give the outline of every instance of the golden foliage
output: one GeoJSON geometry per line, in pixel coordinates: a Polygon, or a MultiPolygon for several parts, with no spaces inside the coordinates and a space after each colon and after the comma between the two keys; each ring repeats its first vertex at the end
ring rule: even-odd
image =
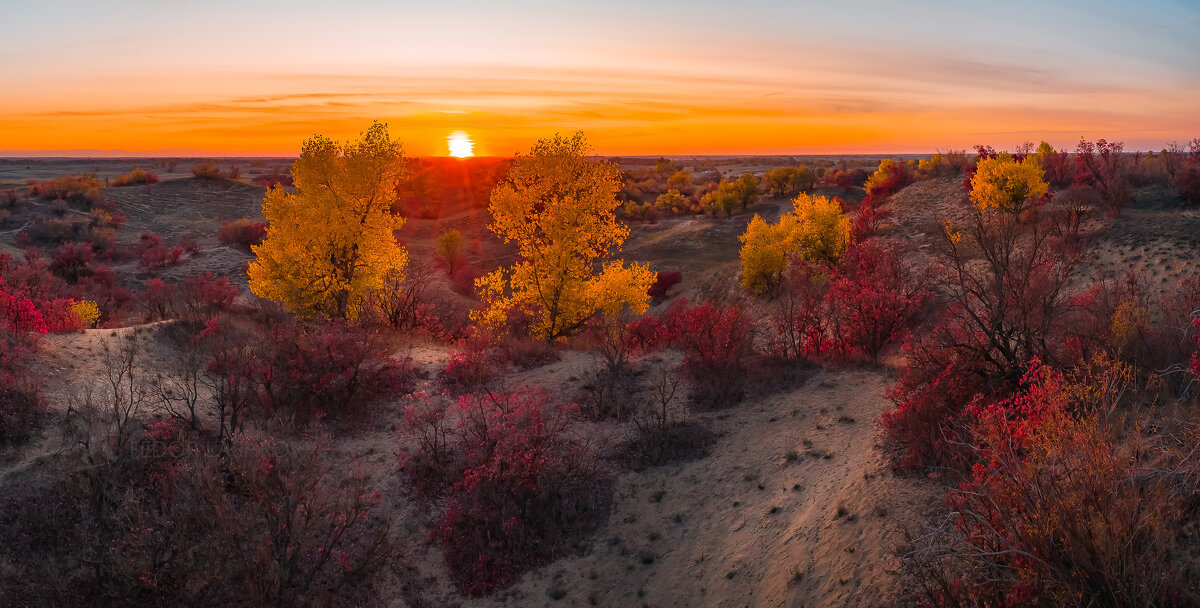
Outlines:
{"type": "Polygon", "coordinates": [[[610,256],[619,250],[629,231],[614,215],[621,183],[619,171],[614,163],[589,159],[590,149],[581,132],[569,138],[558,136],[537,141],[528,155],[517,155],[506,179],[492,191],[489,208],[493,218],[490,228],[506,242],[516,243],[521,258],[509,268],[500,268],[475,282],[484,307],[472,313],[472,320],[485,329],[501,330],[514,313],[527,315],[531,321],[531,334],[549,342],[576,333],[597,313],[606,319],[616,319],[626,305],[639,316],[647,310],[649,297],[647,291],[656,276],[646,265],[632,264],[627,267],[610,256]],[[604,262],[599,274],[594,269],[598,262],[604,262]]]}
{"type": "Polygon", "coordinates": [[[975,175],[971,179],[970,199],[981,210],[996,208],[1015,213],[1021,212],[1028,201],[1038,199],[1047,193],[1048,185],[1045,179],[1044,170],[1040,162],[1018,162],[1009,154],[1003,153],[994,158],[982,159],[978,161],[975,175]]]}
{"type": "Polygon", "coordinates": [[[793,211],[782,216],[778,224],[771,224],[756,215],[739,238],[743,245],[740,251],[743,287],[760,294],[772,292],[779,283],[787,267],[788,259],[794,255],[806,260],[833,264],[838,261],[850,243],[853,226],[849,218],[842,210],[840,203],[823,196],[800,194],[793,201],[793,211]]]}
{"type": "Polygon", "coordinates": [[[390,211],[396,199],[396,185],[405,173],[402,145],[390,139],[385,123],[375,122],[357,142],[339,143],[318,135],[304,142],[299,160],[292,165],[295,193],[274,186],[264,197],[263,209],[268,225],[263,243],[252,248],[257,259],[249,265],[250,289],[256,295],[279,303],[295,314],[318,314],[330,317],[355,318],[365,294],[382,285],[386,277],[401,277],[408,259],[406,250],[395,241],[394,232],[402,227],[404,220],[390,211]]]}
{"type": "Polygon", "coordinates": [[[876,171],[868,178],[864,185],[867,195],[870,196],[879,185],[888,180],[890,174],[891,168],[897,164],[897,160],[890,158],[884,158],[879,164],[876,171]]]}
{"type": "Polygon", "coordinates": [[[85,328],[92,327],[101,318],[101,312],[96,302],[89,300],[72,301],[71,307],[72,313],[79,319],[81,326],[85,328]]]}
{"type": "Polygon", "coordinates": [[[691,204],[689,200],[678,189],[672,188],[665,193],[658,196],[655,203],[655,207],[660,211],[666,213],[685,213],[690,210],[691,204]]]}

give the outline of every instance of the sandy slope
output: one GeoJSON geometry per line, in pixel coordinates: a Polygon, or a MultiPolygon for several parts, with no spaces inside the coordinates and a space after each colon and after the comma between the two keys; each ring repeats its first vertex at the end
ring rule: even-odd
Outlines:
{"type": "MultiPolygon", "coordinates": [[[[883,371],[822,372],[800,388],[699,417],[721,435],[708,458],[618,475],[611,517],[580,553],[526,574],[516,586],[491,598],[465,599],[452,591],[437,570],[441,551],[430,545],[417,551],[415,570],[426,578],[418,585],[426,605],[495,606],[873,606],[896,592],[892,547],[899,526],[916,526],[940,493],[931,481],[896,477],[888,470],[878,447],[874,421],[887,404],[883,391],[889,380],[883,371]]],[[[545,368],[545,380],[562,380],[567,370],[583,364],[576,356],[545,368]]],[[[393,606],[412,605],[396,597],[393,606]]]]}

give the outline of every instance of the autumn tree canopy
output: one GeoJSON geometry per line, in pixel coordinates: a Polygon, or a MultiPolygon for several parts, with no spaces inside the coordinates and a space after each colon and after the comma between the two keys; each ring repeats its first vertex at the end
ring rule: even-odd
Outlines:
{"type": "Polygon", "coordinates": [[[589,320],[598,315],[611,323],[618,323],[625,306],[640,315],[648,309],[648,290],[656,276],[647,266],[614,259],[629,231],[614,215],[621,185],[620,172],[614,163],[589,158],[590,148],[581,132],[573,136],[539,140],[527,155],[516,156],[506,179],[492,191],[489,208],[493,218],[490,228],[507,242],[517,244],[520,259],[510,267],[498,269],[475,282],[484,307],[472,313],[472,319],[485,329],[502,329],[514,314],[523,315],[530,321],[530,332],[536,337],[550,342],[579,332],[589,320]]]}
{"type": "Polygon", "coordinates": [[[1002,153],[994,158],[986,158],[978,161],[976,172],[971,180],[970,200],[981,210],[996,208],[1015,213],[1021,212],[1028,202],[1039,198],[1046,194],[1048,186],[1045,180],[1045,173],[1039,159],[1021,163],[1006,153],[1002,153]]]}
{"type": "Polygon", "coordinates": [[[795,256],[808,261],[835,264],[849,245],[853,228],[851,220],[843,211],[838,200],[831,200],[826,197],[801,194],[794,199],[792,212],[783,215],[778,223],[772,224],[755,215],[745,233],[739,237],[743,245],[740,251],[743,287],[760,294],[774,291],[785,271],[790,257],[795,256]]]}
{"type": "Polygon", "coordinates": [[[300,157],[292,166],[295,193],[278,186],[271,188],[264,197],[263,212],[268,222],[264,242],[251,248],[257,257],[248,268],[250,290],[259,296],[279,303],[295,314],[347,318],[356,318],[366,293],[381,286],[387,277],[402,277],[408,258],[406,250],[395,239],[394,232],[402,227],[404,220],[390,211],[396,199],[396,186],[404,174],[404,158],[401,143],[391,140],[385,123],[375,122],[357,141],[342,143],[317,135],[303,142],[300,157]]]}

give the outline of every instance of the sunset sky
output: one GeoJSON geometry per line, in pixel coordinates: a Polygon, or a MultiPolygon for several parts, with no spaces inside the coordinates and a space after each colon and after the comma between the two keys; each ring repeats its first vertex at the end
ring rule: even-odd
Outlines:
{"type": "Polygon", "coordinates": [[[1080,137],[1124,140],[1128,149],[1159,149],[1165,142],[1200,137],[1200,4],[1194,0],[1031,2],[768,1],[606,2],[444,0],[418,3],[375,1],[200,2],[39,0],[6,3],[0,47],[0,155],[111,151],[141,154],[295,155],[301,140],[316,133],[342,139],[359,133],[374,119],[385,120],[411,155],[446,155],[446,136],[464,130],[476,141],[475,154],[507,155],[557,131],[583,130],[601,154],[917,152],[987,143],[1003,149],[1028,139],[1072,148],[1080,137]]]}

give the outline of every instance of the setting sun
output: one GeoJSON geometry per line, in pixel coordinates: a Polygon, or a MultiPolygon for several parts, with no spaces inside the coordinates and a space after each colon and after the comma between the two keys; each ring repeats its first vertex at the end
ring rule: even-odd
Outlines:
{"type": "Polygon", "coordinates": [[[474,143],[468,134],[463,131],[457,131],[446,137],[449,150],[449,156],[457,158],[464,158],[473,156],[474,143]]]}

